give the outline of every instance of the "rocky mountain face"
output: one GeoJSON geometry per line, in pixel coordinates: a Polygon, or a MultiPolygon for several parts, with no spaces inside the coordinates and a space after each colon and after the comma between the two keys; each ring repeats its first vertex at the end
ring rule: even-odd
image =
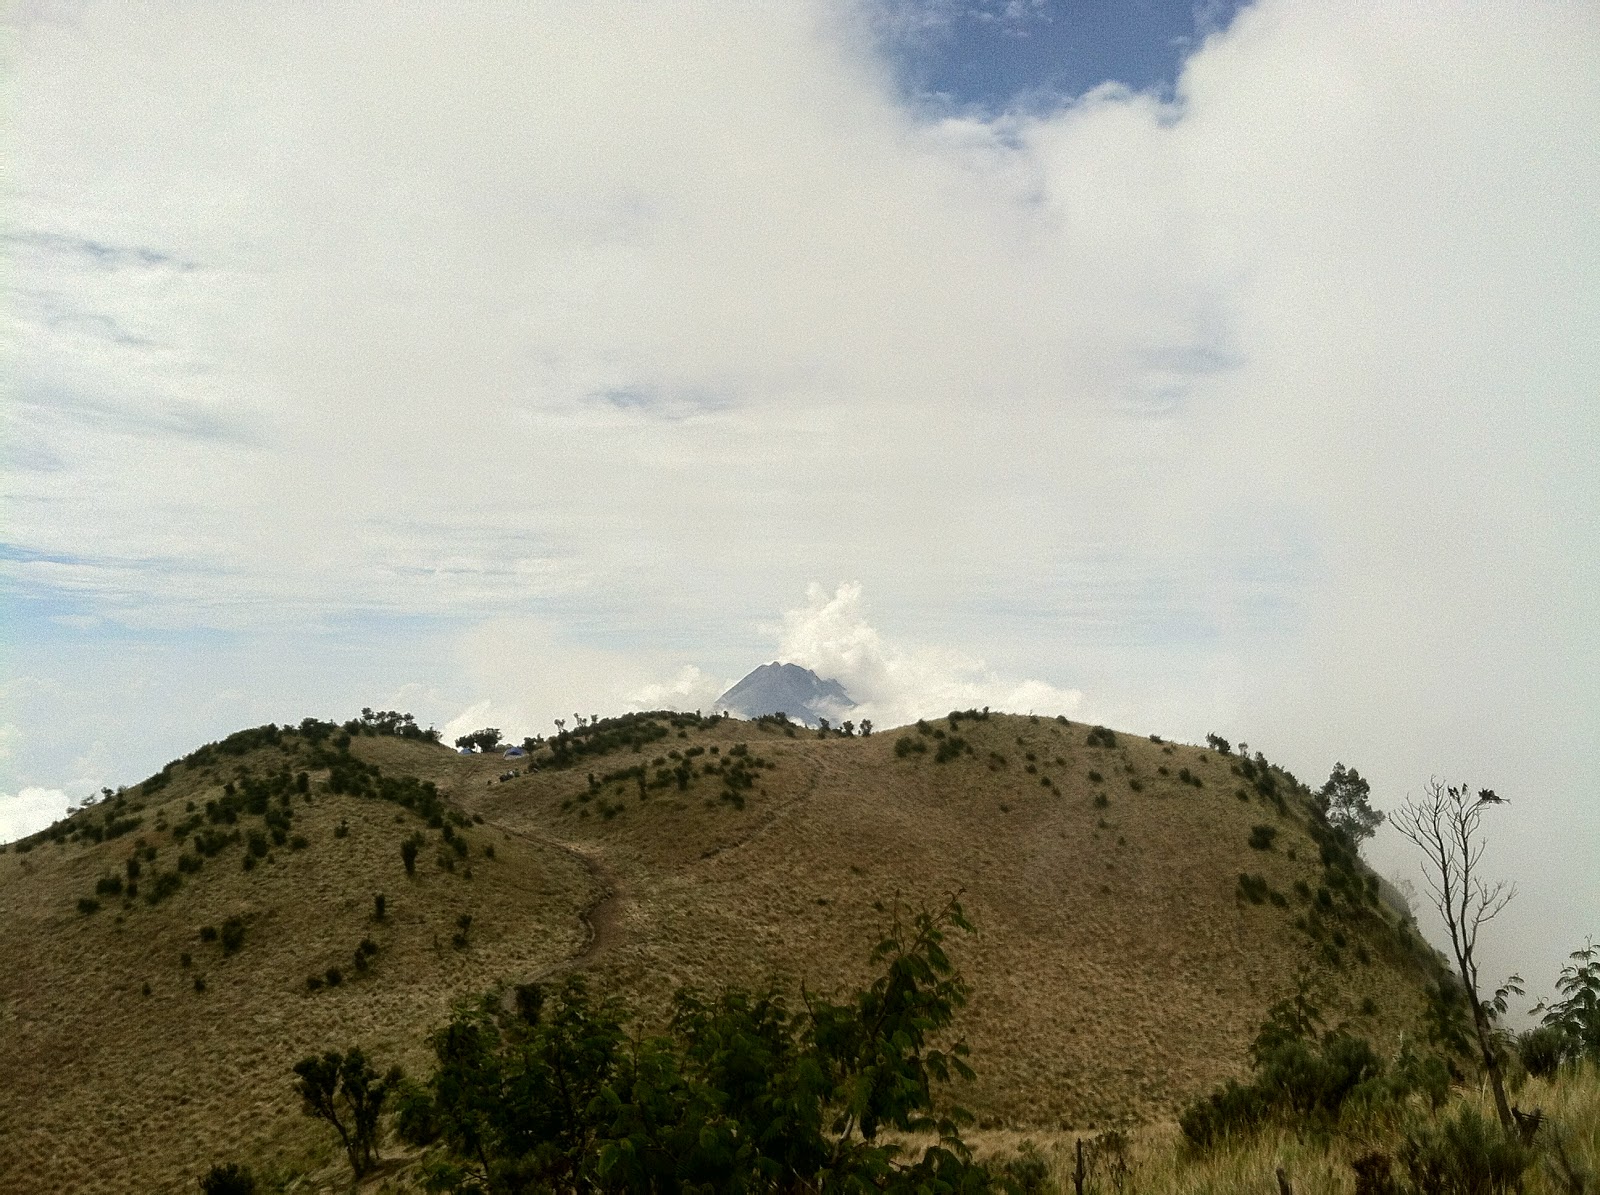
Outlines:
{"type": "Polygon", "coordinates": [[[854,707],[855,703],[837,681],[819,677],[815,672],[794,664],[774,662],[756,668],[717,699],[716,709],[749,719],[780,712],[811,727],[817,726],[819,717],[836,719],[840,712],[854,707]]]}

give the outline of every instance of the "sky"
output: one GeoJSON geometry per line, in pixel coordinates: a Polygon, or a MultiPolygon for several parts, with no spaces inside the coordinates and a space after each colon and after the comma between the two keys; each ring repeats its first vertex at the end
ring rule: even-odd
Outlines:
{"type": "MultiPolygon", "coordinates": [[[[460,6],[22,3],[4,25],[6,242],[0,570],[6,629],[0,688],[0,841],[34,830],[101,787],[135,783],[175,756],[246,725],[400,708],[447,731],[548,732],[554,718],[669,705],[702,709],[754,665],[782,658],[839,679],[881,728],[971,704],[1056,714],[1184,740],[1242,739],[1316,786],[1337,761],[1359,768],[1389,810],[1437,777],[1499,791],[1486,865],[1521,888],[1487,940],[1486,974],[1521,970],[1534,997],[1600,920],[1600,812],[1590,783],[1600,725],[1600,335],[1600,12],[1581,3],[1050,3],[1033,0],[797,0],[767,5],[550,3],[460,6]]],[[[1367,852],[1383,875],[1416,878],[1414,852],[1383,830],[1367,852]]]]}

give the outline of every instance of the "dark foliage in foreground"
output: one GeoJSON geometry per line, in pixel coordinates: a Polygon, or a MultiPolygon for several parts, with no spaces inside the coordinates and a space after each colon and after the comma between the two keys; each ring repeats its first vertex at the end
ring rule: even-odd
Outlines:
{"type": "Polygon", "coordinates": [[[936,914],[899,915],[872,953],[879,977],[841,1004],[803,992],[796,1008],[779,991],[680,992],[667,1035],[627,1037],[618,1005],[592,995],[577,976],[549,996],[537,988],[519,990],[515,1014],[491,998],[463,1009],[431,1039],[439,1065],[425,1085],[409,1085],[398,1100],[401,1137],[435,1149],[425,1168],[431,1190],[513,1192],[550,1189],[771,1191],[794,1190],[985,1191],[1001,1183],[973,1161],[959,1134],[965,1112],[937,1107],[933,1091],[953,1075],[971,1078],[962,1044],[936,1049],[933,1042],[965,1002],[967,990],[941,945],[950,929],[971,929],[954,898],[936,914]],[[919,1152],[883,1140],[885,1133],[934,1133],[939,1143],[919,1152]]]}

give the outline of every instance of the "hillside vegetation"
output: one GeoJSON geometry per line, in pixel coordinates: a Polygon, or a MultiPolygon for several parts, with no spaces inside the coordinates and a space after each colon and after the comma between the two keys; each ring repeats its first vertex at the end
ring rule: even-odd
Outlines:
{"type": "Polygon", "coordinates": [[[1167,1121],[1188,1101],[1245,1070],[1247,1049],[1268,1008],[1313,974],[1329,1023],[1345,1023],[1387,1052],[1419,1021],[1438,963],[1347,849],[1317,819],[1300,784],[1265,761],[1052,719],[972,713],[865,737],[759,722],[660,713],[586,722],[516,760],[454,753],[396,721],[258,728],[209,746],[0,854],[0,1026],[0,1190],[188,1190],[217,1158],[261,1159],[289,1173],[328,1166],[329,1142],[299,1111],[290,1068],[309,1053],[355,1044],[414,1073],[428,1070],[427,1036],[466,995],[584,972],[593,988],[620,996],[641,1027],[661,1025],[677,988],[732,984],[842,993],[867,978],[864,952],[896,898],[932,907],[956,891],[978,933],[950,946],[973,993],[954,1028],[968,1040],[978,1080],[959,1094],[983,1127],[1046,1134],[1167,1121]]]}

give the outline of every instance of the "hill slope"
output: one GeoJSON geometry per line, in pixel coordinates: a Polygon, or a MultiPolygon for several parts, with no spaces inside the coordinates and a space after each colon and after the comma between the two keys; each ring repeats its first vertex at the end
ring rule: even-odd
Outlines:
{"type": "Polygon", "coordinates": [[[952,948],[975,993],[961,1020],[980,1079],[962,1099],[991,1123],[1084,1126],[1157,1117],[1244,1065],[1245,1048],[1265,1009],[1306,966],[1319,973],[1330,1023],[1348,1018],[1384,1046],[1415,1019],[1431,959],[1312,816],[1290,779],[1258,762],[1042,718],[974,715],[869,738],[825,736],[784,723],[659,714],[601,721],[542,746],[528,768],[389,735],[244,732],[0,855],[1,1019],[8,1043],[0,1068],[0,1190],[179,1189],[221,1157],[274,1157],[301,1171],[328,1160],[328,1142],[298,1115],[288,1070],[306,1052],[360,1043],[383,1061],[426,1070],[425,1037],[461,995],[583,968],[627,994],[647,1023],[679,984],[786,982],[833,990],[862,976],[865,950],[894,896],[930,905],[957,889],[980,933],[952,948]],[[406,874],[401,845],[420,834],[414,877],[406,874]],[[243,930],[236,951],[225,950],[229,917],[243,930]],[[129,857],[138,858],[138,895],[128,894],[129,857]]]}

